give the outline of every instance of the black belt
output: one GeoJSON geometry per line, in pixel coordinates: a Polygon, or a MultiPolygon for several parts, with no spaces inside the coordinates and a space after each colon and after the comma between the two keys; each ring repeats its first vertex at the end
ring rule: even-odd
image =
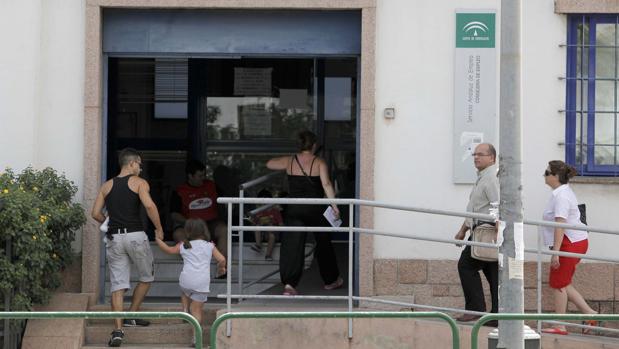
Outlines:
{"type": "Polygon", "coordinates": [[[119,234],[126,234],[136,232],[141,232],[144,230],[130,230],[127,228],[119,228],[115,229],[111,229],[107,232],[112,235],[119,234]]]}

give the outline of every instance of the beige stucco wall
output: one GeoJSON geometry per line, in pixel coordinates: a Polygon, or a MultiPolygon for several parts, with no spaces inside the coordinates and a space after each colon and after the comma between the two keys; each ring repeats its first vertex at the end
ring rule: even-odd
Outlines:
{"type": "Polygon", "coordinates": [[[558,13],[615,13],[619,12],[619,0],[555,0],[555,12],[558,13]]]}

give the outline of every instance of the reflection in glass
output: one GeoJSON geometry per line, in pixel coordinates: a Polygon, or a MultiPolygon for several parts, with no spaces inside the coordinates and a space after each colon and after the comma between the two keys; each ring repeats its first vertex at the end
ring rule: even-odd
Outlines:
{"type": "Polygon", "coordinates": [[[615,46],[615,23],[598,23],[596,26],[596,34],[595,32],[596,40],[596,46],[615,46]]]}
{"type": "Polygon", "coordinates": [[[583,80],[578,80],[580,81],[576,81],[576,110],[579,111],[584,111],[588,110],[588,93],[587,82],[583,80]]]}
{"type": "Polygon", "coordinates": [[[597,113],[595,117],[595,144],[606,145],[615,145],[615,114],[601,114],[597,113]]]}
{"type": "Polygon", "coordinates": [[[615,81],[604,81],[597,80],[595,83],[595,111],[615,111],[615,81]]]}
{"type": "Polygon", "coordinates": [[[596,78],[613,78],[616,76],[615,69],[615,48],[598,47],[595,52],[596,58],[595,62],[596,72],[596,78]]]}
{"type": "Polygon", "coordinates": [[[206,106],[209,111],[208,124],[208,139],[213,140],[235,140],[269,138],[292,139],[297,131],[301,129],[313,129],[314,115],[311,105],[311,99],[307,98],[307,108],[280,108],[280,98],[264,97],[208,97],[206,106]]]}
{"type": "Polygon", "coordinates": [[[595,163],[597,165],[615,165],[615,146],[602,146],[596,145],[594,149],[595,163]]]}
{"type": "MultiPolygon", "coordinates": [[[[276,153],[267,153],[263,152],[255,153],[225,152],[210,151],[206,154],[208,160],[206,164],[208,176],[212,176],[216,182],[223,182],[222,187],[227,186],[223,184],[231,181],[235,183],[230,183],[229,188],[223,188],[234,193],[238,197],[238,185],[245,182],[273,172],[266,168],[266,162],[271,158],[283,155],[276,153]]],[[[272,180],[267,186],[275,191],[281,191],[285,189],[285,184],[283,180],[284,176],[272,180]]],[[[258,193],[252,193],[250,188],[248,196],[253,196],[258,193]]],[[[266,186],[257,186],[263,188],[266,186]]]]}

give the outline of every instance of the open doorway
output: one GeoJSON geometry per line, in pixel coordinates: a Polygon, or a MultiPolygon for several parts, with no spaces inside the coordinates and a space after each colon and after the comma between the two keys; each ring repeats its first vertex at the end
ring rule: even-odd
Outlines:
{"type": "MultiPolygon", "coordinates": [[[[338,198],[356,198],[357,169],[358,79],[358,57],[295,57],[191,58],[185,57],[163,58],[109,57],[107,64],[108,77],[107,120],[107,173],[109,178],[118,173],[116,157],[118,151],[126,147],[137,148],[143,155],[144,172],[142,176],[149,181],[153,198],[159,209],[167,241],[172,239],[171,198],[176,187],[185,181],[185,163],[191,159],[201,160],[206,166],[207,177],[215,181],[219,196],[238,196],[239,184],[269,173],[264,164],[271,157],[296,152],[295,137],[299,130],[308,129],[316,133],[321,147],[319,154],[327,160],[338,198]]],[[[246,196],[256,196],[262,188],[277,194],[286,192],[286,183],[280,179],[252,189],[246,196]]],[[[339,248],[338,260],[347,261],[347,248],[339,248]]],[[[334,234],[334,240],[346,241],[347,233],[334,234]]],[[[226,220],[227,211],[220,206],[220,218],[226,220]]],[[[342,218],[348,219],[347,207],[342,207],[342,218]]],[[[245,234],[246,241],[251,242],[253,234],[245,234]]],[[[238,222],[238,217],[233,217],[233,222],[238,222]]],[[[150,226],[149,236],[154,235],[150,226]]]]}

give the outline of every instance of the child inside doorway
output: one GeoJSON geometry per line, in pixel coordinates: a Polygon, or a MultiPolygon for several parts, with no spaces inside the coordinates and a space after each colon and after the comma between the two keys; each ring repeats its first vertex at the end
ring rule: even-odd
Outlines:
{"type": "MultiPolygon", "coordinates": [[[[257,226],[279,226],[283,225],[283,219],[281,213],[281,208],[277,205],[271,205],[251,216],[250,219],[253,224],[257,226]]],[[[261,253],[262,251],[262,244],[263,238],[266,234],[267,246],[265,256],[265,260],[269,261],[273,260],[272,254],[276,237],[276,233],[271,231],[267,232],[255,231],[255,242],[250,248],[256,252],[261,253]]],[[[258,194],[258,198],[269,198],[273,197],[271,192],[266,189],[262,189],[258,194]]]]}

